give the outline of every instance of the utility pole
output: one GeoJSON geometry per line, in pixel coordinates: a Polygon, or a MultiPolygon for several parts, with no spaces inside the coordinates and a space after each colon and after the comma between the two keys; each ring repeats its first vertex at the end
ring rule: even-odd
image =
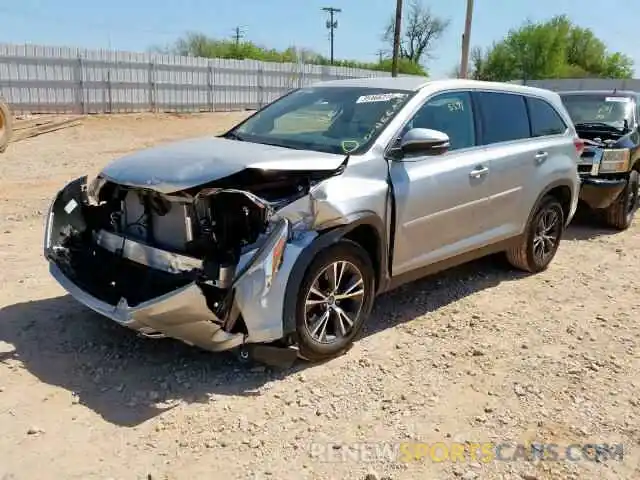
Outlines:
{"type": "Polygon", "coordinates": [[[474,4],[473,0],[467,0],[467,5],[465,23],[465,27],[464,32],[462,38],[462,52],[460,68],[460,77],[464,79],[468,77],[469,49],[470,51],[470,38],[472,21],[473,9],[474,4]]]}
{"type": "Polygon", "coordinates": [[[403,0],[397,0],[395,19],[394,34],[393,45],[392,68],[392,77],[398,77],[398,59],[400,52],[401,25],[402,21],[402,12],[403,0]]]}
{"type": "Polygon", "coordinates": [[[240,40],[244,37],[244,33],[241,27],[237,26],[234,30],[234,34],[233,36],[235,40],[236,50],[239,46],[240,40]]]}
{"type": "Polygon", "coordinates": [[[376,52],[378,56],[379,60],[379,63],[382,63],[384,58],[385,51],[381,49],[376,52]]]}
{"type": "Polygon", "coordinates": [[[326,25],[330,32],[330,62],[332,66],[334,63],[334,31],[338,26],[337,20],[334,20],[334,15],[341,12],[342,10],[338,8],[330,7],[323,7],[322,10],[329,13],[329,20],[327,20],[326,25]]]}

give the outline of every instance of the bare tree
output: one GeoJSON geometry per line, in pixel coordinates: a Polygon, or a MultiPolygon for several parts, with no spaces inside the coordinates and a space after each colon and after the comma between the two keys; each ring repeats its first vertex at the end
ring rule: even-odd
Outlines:
{"type": "MultiPolygon", "coordinates": [[[[487,55],[481,47],[476,46],[472,48],[471,47],[468,71],[468,78],[478,80],[487,80],[486,76],[484,72],[487,59],[487,55]]],[[[461,72],[460,65],[457,65],[452,68],[449,74],[449,78],[461,78],[461,72]]]]}
{"type": "Polygon", "coordinates": [[[487,55],[481,47],[476,46],[471,49],[470,55],[469,78],[480,80],[485,80],[485,67],[487,59],[487,55]]]}
{"type": "MultiPolygon", "coordinates": [[[[400,57],[407,59],[415,63],[419,63],[431,57],[431,51],[435,43],[443,34],[449,25],[449,20],[442,19],[432,14],[429,8],[423,5],[420,0],[411,0],[405,12],[403,21],[401,45],[400,46],[400,57]]],[[[393,46],[393,41],[395,25],[395,19],[393,16],[387,25],[382,39],[393,46]]]]}

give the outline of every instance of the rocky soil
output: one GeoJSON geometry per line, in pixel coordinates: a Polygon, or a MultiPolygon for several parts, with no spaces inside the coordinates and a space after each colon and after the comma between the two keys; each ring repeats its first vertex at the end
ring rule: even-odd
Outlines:
{"type": "Polygon", "coordinates": [[[144,340],[74,303],[49,276],[42,256],[43,216],[53,195],[68,181],[132,150],[180,138],[219,132],[244,114],[88,117],[81,126],[12,144],[0,161],[0,479],[355,479],[639,479],[640,409],[640,337],[639,226],[615,234],[592,224],[572,225],[550,270],[535,276],[517,275],[493,257],[417,282],[380,298],[362,338],[347,355],[321,365],[299,364],[284,370],[239,362],[230,355],[212,355],[169,340],[144,340]],[[477,443],[546,441],[562,445],[594,443],[624,444],[624,461],[526,462],[435,462],[429,458],[409,463],[374,455],[355,457],[355,444],[379,442],[477,443]]]}

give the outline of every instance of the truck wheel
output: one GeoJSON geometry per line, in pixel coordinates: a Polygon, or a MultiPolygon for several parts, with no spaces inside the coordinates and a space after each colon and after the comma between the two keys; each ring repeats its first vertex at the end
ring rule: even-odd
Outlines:
{"type": "Polygon", "coordinates": [[[300,285],[296,309],[296,331],[300,357],[313,362],[322,361],[340,355],[350,348],[354,339],[359,333],[372,308],[375,288],[373,265],[366,251],[356,243],[348,240],[343,240],[320,252],[309,267],[300,285]]]}
{"type": "Polygon", "coordinates": [[[10,111],[6,103],[0,97],[0,153],[4,152],[8,145],[12,132],[12,121],[13,119],[10,111]]]}
{"type": "Polygon", "coordinates": [[[610,226],[621,231],[628,229],[631,225],[636,212],[639,206],[639,192],[640,174],[636,170],[631,171],[624,190],[612,205],[604,211],[605,222],[610,226]]]}
{"type": "Polygon", "coordinates": [[[546,269],[555,256],[564,230],[564,214],[561,204],[554,196],[545,196],[540,203],[526,228],[523,236],[518,245],[514,246],[506,252],[507,259],[511,265],[521,270],[532,273],[537,273],[546,269]]]}

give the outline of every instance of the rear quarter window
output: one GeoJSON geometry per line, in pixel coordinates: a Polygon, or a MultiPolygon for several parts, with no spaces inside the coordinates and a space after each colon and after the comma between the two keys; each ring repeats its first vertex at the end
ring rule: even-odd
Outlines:
{"type": "Polygon", "coordinates": [[[554,108],[547,102],[541,99],[531,97],[527,97],[526,100],[529,112],[531,127],[531,131],[532,137],[536,137],[563,134],[568,127],[564,121],[554,108]]]}
{"type": "Polygon", "coordinates": [[[480,110],[480,116],[483,134],[482,143],[485,145],[522,139],[530,137],[530,129],[527,109],[524,97],[518,94],[497,92],[478,92],[475,94],[480,110]]]}

